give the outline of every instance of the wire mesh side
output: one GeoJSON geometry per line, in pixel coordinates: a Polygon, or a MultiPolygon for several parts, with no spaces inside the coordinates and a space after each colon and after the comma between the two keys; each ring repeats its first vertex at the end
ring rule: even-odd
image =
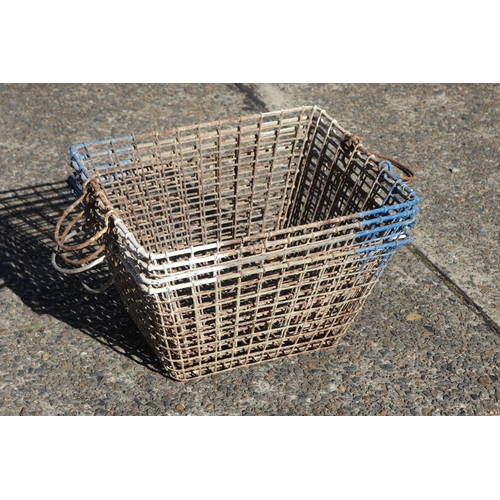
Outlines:
{"type": "Polygon", "coordinates": [[[312,117],[311,109],[304,108],[298,112],[284,111],[275,115],[244,118],[231,122],[219,122],[142,135],[109,144],[85,145],[81,147],[86,169],[98,178],[110,201],[120,213],[122,219],[148,252],[156,252],[236,238],[284,227],[286,213],[297,173],[305,155],[305,139],[312,117]]]}
{"type": "Polygon", "coordinates": [[[209,284],[196,284],[151,296],[140,289],[123,266],[115,260],[118,287],[140,329],[161,358],[173,378],[184,380],[304,352],[332,347],[344,333],[363,305],[378,277],[381,265],[387,262],[395,248],[364,254],[349,251],[339,254],[330,246],[319,249],[303,250],[304,245],[299,244],[294,253],[283,256],[271,256],[257,262],[249,261],[233,269],[219,272],[216,280],[209,284]]]}
{"type": "Polygon", "coordinates": [[[186,380],[304,352],[334,347],[357,315],[398,246],[409,241],[407,230],[414,224],[417,198],[393,173],[378,167],[371,157],[343,143],[344,130],[319,108],[307,107],[296,109],[95,143],[79,147],[86,174],[95,177],[121,219],[113,229],[114,252],[107,258],[119,291],[136,323],[173,378],[186,380]],[[130,242],[134,239],[143,246],[141,255],[130,242]]]}

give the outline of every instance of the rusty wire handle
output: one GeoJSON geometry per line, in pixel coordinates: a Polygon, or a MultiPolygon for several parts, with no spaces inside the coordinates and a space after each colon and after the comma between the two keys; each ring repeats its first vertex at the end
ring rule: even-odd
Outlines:
{"type": "Polygon", "coordinates": [[[404,164],[393,158],[386,156],[374,151],[368,151],[369,154],[381,159],[383,161],[388,161],[394,166],[406,174],[398,176],[405,182],[410,182],[416,180],[416,175],[412,169],[408,165],[404,164]]]}
{"type": "Polygon", "coordinates": [[[348,146],[361,151],[369,156],[374,156],[379,159],[389,161],[394,166],[406,174],[398,176],[405,182],[410,182],[416,180],[416,174],[409,166],[391,157],[382,154],[376,151],[366,149],[362,144],[361,137],[355,134],[345,133],[341,140],[341,144],[348,146]]]}
{"type": "MultiPolygon", "coordinates": [[[[105,217],[105,223],[104,227],[83,243],[72,245],[66,244],[66,240],[74,235],[74,231],[70,234],[70,232],[75,225],[85,214],[85,210],[83,210],[70,221],[64,232],[60,236],[61,227],[63,223],[74,208],[76,207],[89,197],[90,191],[86,189],[90,182],[95,189],[95,179],[87,179],[82,186],[82,195],[64,211],[56,225],[55,232],[55,241],[59,250],[70,252],[81,250],[88,247],[94,243],[107,232],[108,228],[109,218],[113,211],[109,211],[105,217]]],[[[86,264],[95,258],[105,250],[107,244],[102,244],[98,249],[86,257],[79,259],[71,259],[60,251],[61,258],[71,265],[79,265],[86,264]]]]}

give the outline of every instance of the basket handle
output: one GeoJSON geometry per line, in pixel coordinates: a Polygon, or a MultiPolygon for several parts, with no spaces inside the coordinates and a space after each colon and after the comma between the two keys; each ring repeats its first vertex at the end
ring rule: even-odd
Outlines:
{"type": "Polygon", "coordinates": [[[382,161],[378,164],[384,163],[387,161],[389,162],[403,172],[405,175],[398,176],[405,182],[410,182],[416,180],[416,174],[408,165],[404,164],[397,160],[393,158],[386,156],[374,151],[370,151],[369,154],[381,159],[382,161]]]}
{"type": "MultiPolygon", "coordinates": [[[[81,267],[73,269],[69,269],[63,268],[58,265],[56,261],[57,249],[52,253],[51,260],[52,264],[54,268],[62,274],[69,275],[81,273],[90,269],[101,263],[105,259],[105,255],[100,257],[94,261],[81,267]]],[[[78,276],[82,285],[84,289],[91,293],[98,294],[103,292],[109,288],[114,282],[115,277],[113,274],[105,284],[97,289],[91,288],[87,284],[83,282],[82,278],[78,276]]]]}
{"type": "Polygon", "coordinates": [[[341,141],[341,145],[345,145],[349,147],[353,147],[361,151],[369,156],[374,156],[382,161],[389,161],[394,166],[406,174],[399,177],[405,182],[410,182],[416,180],[416,174],[409,166],[395,159],[375,151],[366,149],[362,144],[361,137],[355,134],[345,133],[341,141]]]}
{"type": "MultiPolygon", "coordinates": [[[[85,214],[86,210],[84,209],[80,212],[71,220],[62,234],[60,234],[62,225],[67,218],[71,211],[83,202],[88,201],[91,191],[88,189],[89,183],[95,191],[96,187],[96,180],[91,178],[85,181],[82,186],[82,195],[63,212],[56,225],[54,238],[58,249],[62,258],[68,263],[74,265],[81,265],[89,263],[105,250],[106,244],[99,245],[99,248],[89,255],[80,259],[71,259],[61,251],[72,252],[84,249],[94,243],[108,231],[109,223],[109,218],[115,211],[109,210],[106,214],[104,220],[104,227],[98,231],[85,242],[71,245],[66,243],[67,240],[72,238],[76,233],[72,229],[80,220],[85,214]]],[[[80,272],[89,268],[86,266],[75,271],[80,272]]]]}

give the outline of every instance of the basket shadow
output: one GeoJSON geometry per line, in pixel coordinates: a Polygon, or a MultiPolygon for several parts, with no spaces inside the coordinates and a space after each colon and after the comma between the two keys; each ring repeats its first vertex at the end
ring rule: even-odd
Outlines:
{"type": "MultiPolygon", "coordinates": [[[[0,276],[3,282],[0,287],[5,286],[12,290],[30,309],[39,314],[48,314],[83,332],[104,345],[153,371],[169,377],[129,315],[114,286],[99,295],[87,293],[76,276],[65,276],[56,271],[51,264],[51,255],[55,245],[53,237],[54,229],[58,219],[63,212],[75,199],[69,194],[66,182],[57,182],[37,185],[0,192],[0,276]]],[[[106,282],[106,268],[87,272],[86,280],[106,282]]]]}

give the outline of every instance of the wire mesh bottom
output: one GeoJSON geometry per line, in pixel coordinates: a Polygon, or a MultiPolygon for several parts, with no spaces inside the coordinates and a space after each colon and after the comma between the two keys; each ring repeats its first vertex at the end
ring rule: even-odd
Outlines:
{"type": "Polygon", "coordinates": [[[102,222],[113,211],[107,243],[107,262],[118,290],[128,310],[172,378],[183,381],[244,366],[335,346],[361,309],[384,268],[398,247],[412,240],[407,230],[414,224],[418,197],[392,172],[390,162],[381,163],[345,139],[350,135],[318,107],[306,107],[80,145],[72,148],[73,184],[78,189],[88,177],[97,180],[95,198],[106,201],[94,206],[102,222]]]}

